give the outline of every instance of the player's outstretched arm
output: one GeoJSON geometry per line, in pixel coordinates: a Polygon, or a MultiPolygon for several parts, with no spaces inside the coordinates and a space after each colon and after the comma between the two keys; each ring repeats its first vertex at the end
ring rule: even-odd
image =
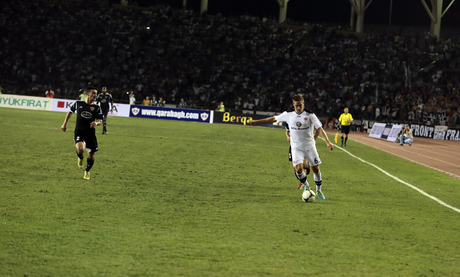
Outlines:
{"type": "Polygon", "coordinates": [[[72,115],[72,111],[71,113],[70,111],[66,114],[64,122],[61,127],[61,130],[65,132],[67,128],[67,124],[72,115]]]}
{"type": "Polygon", "coordinates": [[[266,124],[276,122],[276,120],[274,116],[273,117],[265,118],[266,119],[254,120],[250,121],[249,124],[251,125],[266,124]]]}
{"type": "Polygon", "coordinates": [[[322,137],[325,141],[327,145],[327,146],[331,151],[335,148],[334,147],[330,141],[326,133],[322,127],[321,127],[318,129],[322,137]]]}

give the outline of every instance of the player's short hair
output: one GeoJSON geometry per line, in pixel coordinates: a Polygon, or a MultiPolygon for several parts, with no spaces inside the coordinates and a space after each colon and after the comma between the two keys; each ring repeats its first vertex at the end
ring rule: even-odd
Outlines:
{"type": "Polygon", "coordinates": [[[293,96],[292,100],[295,101],[299,101],[304,102],[304,99],[302,95],[301,94],[297,94],[293,96]]]}
{"type": "Polygon", "coordinates": [[[88,92],[91,90],[97,90],[97,88],[92,86],[88,86],[86,89],[87,93],[88,92]]]}

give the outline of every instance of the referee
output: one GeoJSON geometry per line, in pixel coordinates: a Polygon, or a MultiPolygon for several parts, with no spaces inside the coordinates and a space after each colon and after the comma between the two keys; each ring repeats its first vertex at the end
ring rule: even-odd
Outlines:
{"type": "Polygon", "coordinates": [[[346,143],[347,143],[350,126],[353,121],[353,117],[352,116],[349,112],[349,110],[346,106],[344,109],[344,113],[341,114],[338,120],[339,121],[339,125],[338,128],[342,127],[341,128],[341,140],[342,144],[341,147],[346,147],[346,143]],[[345,135],[345,141],[344,138],[344,133],[345,135]]]}

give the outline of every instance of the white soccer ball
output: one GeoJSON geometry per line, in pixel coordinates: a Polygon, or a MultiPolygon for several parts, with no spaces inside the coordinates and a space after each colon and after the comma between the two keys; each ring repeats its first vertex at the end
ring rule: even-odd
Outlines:
{"type": "Polygon", "coordinates": [[[314,191],[310,190],[305,190],[302,194],[302,199],[305,203],[306,202],[310,203],[315,201],[316,197],[316,195],[314,191]]]}

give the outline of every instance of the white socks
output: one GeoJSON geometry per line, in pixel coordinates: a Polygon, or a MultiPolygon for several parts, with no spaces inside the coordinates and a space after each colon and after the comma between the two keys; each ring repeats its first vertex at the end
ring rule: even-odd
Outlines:
{"type": "Polygon", "coordinates": [[[321,172],[316,173],[312,174],[314,175],[314,180],[316,184],[316,190],[319,191],[321,190],[322,182],[322,177],[321,172]]]}

